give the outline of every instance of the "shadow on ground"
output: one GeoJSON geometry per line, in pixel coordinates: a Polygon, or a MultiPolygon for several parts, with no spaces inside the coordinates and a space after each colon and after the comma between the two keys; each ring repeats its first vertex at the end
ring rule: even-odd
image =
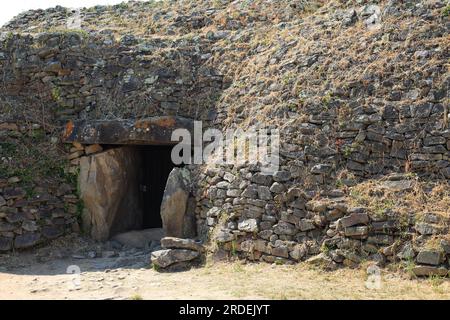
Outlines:
{"type": "Polygon", "coordinates": [[[150,258],[152,251],[159,249],[159,241],[152,239],[146,239],[139,234],[128,239],[125,235],[120,238],[121,242],[115,240],[104,242],[96,242],[89,238],[77,235],[69,235],[40,248],[35,248],[31,250],[12,252],[0,255],[0,273],[23,275],[55,275],[68,274],[76,272],[106,272],[116,269],[139,269],[151,267],[150,258]]]}

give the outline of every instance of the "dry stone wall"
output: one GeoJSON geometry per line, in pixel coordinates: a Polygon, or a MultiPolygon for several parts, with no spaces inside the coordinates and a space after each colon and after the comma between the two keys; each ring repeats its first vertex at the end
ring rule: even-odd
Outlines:
{"type": "Polygon", "coordinates": [[[62,139],[63,126],[69,121],[82,120],[138,119],[161,115],[174,115],[203,120],[206,124],[215,117],[214,102],[222,89],[222,76],[210,68],[203,65],[202,50],[208,50],[200,43],[193,44],[186,40],[169,41],[154,39],[140,43],[132,36],[125,36],[117,41],[111,36],[105,35],[92,37],[80,31],[66,31],[30,35],[24,34],[2,33],[0,48],[0,60],[3,83],[1,94],[0,132],[1,136],[0,199],[0,251],[28,248],[55,238],[73,230],[78,231],[82,219],[83,205],[79,198],[77,186],[80,158],[102,150],[100,146],[64,145],[62,139]]]}
{"type": "MultiPolygon", "coordinates": [[[[224,4],[222,8],[205,1],[204,13],[198,12],[200,4],[186,2],[183,14],[171,8],[136,4],[83,11],[83,31],[48,31],[61,25],[66,10],[59,8],[49,11],[33,11],[19,17],[6,26],[1,38],[0,59],[4,89],[1,94],[0,128],[5,141],[12,143],[22,136],[58,151],[59,159],[68,156],[72,169],[65,164],[54,194],[58,201],[45,200],[32,209],[54,212],[64,209],[64,225],[74,225],[75,188],[73,184],[61,191],[66,174],[75,173],[79,157],[88,153],[84,146],[62,147],[58,142],[61,125],[70,120],[140,119],[153,116],[174,115],[204,121],[204,127],[245,129],[256,124],[281,130],[281,167],[273,176],[262,175],[258,164],[248,163],[237,166],[190,166],[199,235],[218,245],[218,253],[260,261],[284,263],[306,260],[332,267],[342,264],[351,266],[370,259],[379,264],[414,261],[416,275],[444,274],[448,268],[448,238],[450,157],[449,98],[450,78],[446,64],[449,56],[447,7],[443,1],[364,1],[360,3],[332,1],[311,6],[290,1],[275,3],[255,0],[255,5],[224,4]],[[135,16],[148,14],[150,22],[132,26],[134,34],[118,34],[113,30],[97,30],[89,23],[97,19],[115,24],[114,16],[127,10],[135,16]],[[33,20],[43,33],[25,32],[33,20]],[[15,129],[30,121],[30,129],[15,129]],[[44,131],[37,138],[33,126],[44,131]]],[[[27,194],[18,188],[18,196],[10,196],[17,183],[9,170],[3,170],[0,188],[1,238],[7,251],[28,227],[28,220],[38,223],[30,238],[42,236],[41,218],[8,221],[16,213],[25,214],[28,209],[17,205],[27,194]]],[[[46,189],[33,180],[23,184],[34,190],[46,189]]],[[[2,143],[3,151],[10,145],[2,143]]]]}

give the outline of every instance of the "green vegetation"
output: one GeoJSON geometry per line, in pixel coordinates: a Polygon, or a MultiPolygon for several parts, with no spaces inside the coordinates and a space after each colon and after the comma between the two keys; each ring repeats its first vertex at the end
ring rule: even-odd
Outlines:
{"type": "Polygon", "coordinates": [[[395,201],[391,199],[383,199],[380,201],[376,202],[376,203],[373,209],[375,214],[380,215],[380,216],[385,213],[386,210],[389,210],[394,208],[395,206],[395,201]]]}
{"type": "Polygon", "coordinates": [[[429,278],[429,280],[432,286],[435,288],[439,286],[444,282],[445,278],[441,276],[437,275],[430,275],[429,278]]]}
{"type": "Polygon", "coordinates": [[[152,269],[158,272],[160,271],[160,267],[158,265],[154,264],[152,264],[152,269]]]}
{"type": "Polygon", "coordinates": [[[415,277],[415,274],[413,272],[414,267],[416,266],[413,258],[409,258],[407,262],[406,261],[405,270],[407,272],[409,276],[414,277],[415,277]]]}
{"type": "Polygon", "coordinates": [[[325,253],[329,253],[331,249],[326,243],[323,243],[320,249],[321,252],[325,253]]]}
{"type": "Polygon", "coordinates": [[[233,240],[231,243],[231,254],[234,256],[238,255],[237,254],[237,245],[236,241],[233,240]]]}
{"type": "Polygon", "coordinates": [[[285,264],[284,260],[280,259],[276,259],[275,261],[275,265],[284,265],[285,264]]]}
{"type": "Polygon", "coordinates": [[[349,158],[354,151],[354,147],[350,145],[345,145],[347,146],[344,146],[343,150],[343,154],[345,158],[349,158]]]}
{"type": "Polygon", "coordinates": [[[143,300],[143,297],[140,295],[136,293],[137,294],[135,294],[129,298],[132,300],[143,300]]]}
{"type": "Polygon", "coordinates": [[[240,263],[237,263],[233,265],[233,271],[240,273],[245,272],[245,271],[243,267],[240,263]]]}
{"type": "Polygon", "coordinates": [[[38,128],[27,131],[28,132],[17,137],[7,137],[4,142],[0,142],[0,178],[6,178],[17,177],[21,180],[18,185],[22,187],[26,192],[28,198],[32,198],[35,194],[34,189],[34,185],[44,179],[56,179],[74,186],[77,184],[78,173],[73,173],[67,172],[67,160],[60,155],[48,150],[54,146],[48,146],[47,135],[43,128],[38,128]]]}
{"type": "Polygon", "coordinates": [[[322,103],[327,107],[328,107],[332,100],[332,96],[331,93],[329,93],[325,94],[322,98],[322,103]]]}
{"type": "Polygon", "coordinates": [[[61,92],[59,87],[54,87],[51,92],[52,99],[56,102],[58,102],[60,100],[61,96],[61,92]]]}

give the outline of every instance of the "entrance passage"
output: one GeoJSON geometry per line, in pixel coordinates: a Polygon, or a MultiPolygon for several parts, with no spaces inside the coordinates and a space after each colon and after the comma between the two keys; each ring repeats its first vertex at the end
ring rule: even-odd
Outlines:
{"type": "Polygon", "coordinates": [[[95,240],[107,240],[120,233],[137,230],[161,230],[169,236],[178,236],[195,234],[195,201],[190,192],[190,171],[184,168],[175,168],[171,160],[172,134],[174,130],[184,129],[193,134],[194,120],[175,116],[158,116],[143,119],[101,120],[83,120],[67,123],[63,137],[64,141],[84,145],[101,144],[104,152],[88,155],[80,159],[80,173],[79,177],[80,195],[84,204],[83,217],[83,227],[95,240]]]}
{"type": "Polygon", "coordinates": [[[103,145],[104,152],[80,159],[80,189],[85,208],[83,220],[83,227],[88,226],[92,237],[98,240],[106,240],[118,234],[134,230],[163,228],[161,213],[161,206],[169,175],[175,166],[171,160],[172,145],[129,145],[125,146],[109,145],[103,145]]]}
{"type": "Polygon", "coordinates": [[[142,229],[155,228],[162,228],[162,221],[160,213],[161,204],[165,188],[169,174],[175,166],[171,159],[171,154],[172,146],[145,146],[140,148],[142,168],[142,184],[140,189],[142,193],[143,215],[142,229]]]}

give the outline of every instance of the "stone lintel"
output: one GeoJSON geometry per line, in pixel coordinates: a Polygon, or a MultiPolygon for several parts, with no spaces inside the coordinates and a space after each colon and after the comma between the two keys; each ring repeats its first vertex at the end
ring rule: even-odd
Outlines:
{"type": "Polygon", "coordinates": [[[177,129],[187,129],[193,135],[193,120],[181,117],[171,116],[160,116],[137,120],[91,120],[69,121],[66,125],[63,137],[63,141],[69,143],[74,142],[78,142],[82,144],[118,144],[159,145],[176,144],[177,141],[171,141],[172,132],[177,129]]]}

